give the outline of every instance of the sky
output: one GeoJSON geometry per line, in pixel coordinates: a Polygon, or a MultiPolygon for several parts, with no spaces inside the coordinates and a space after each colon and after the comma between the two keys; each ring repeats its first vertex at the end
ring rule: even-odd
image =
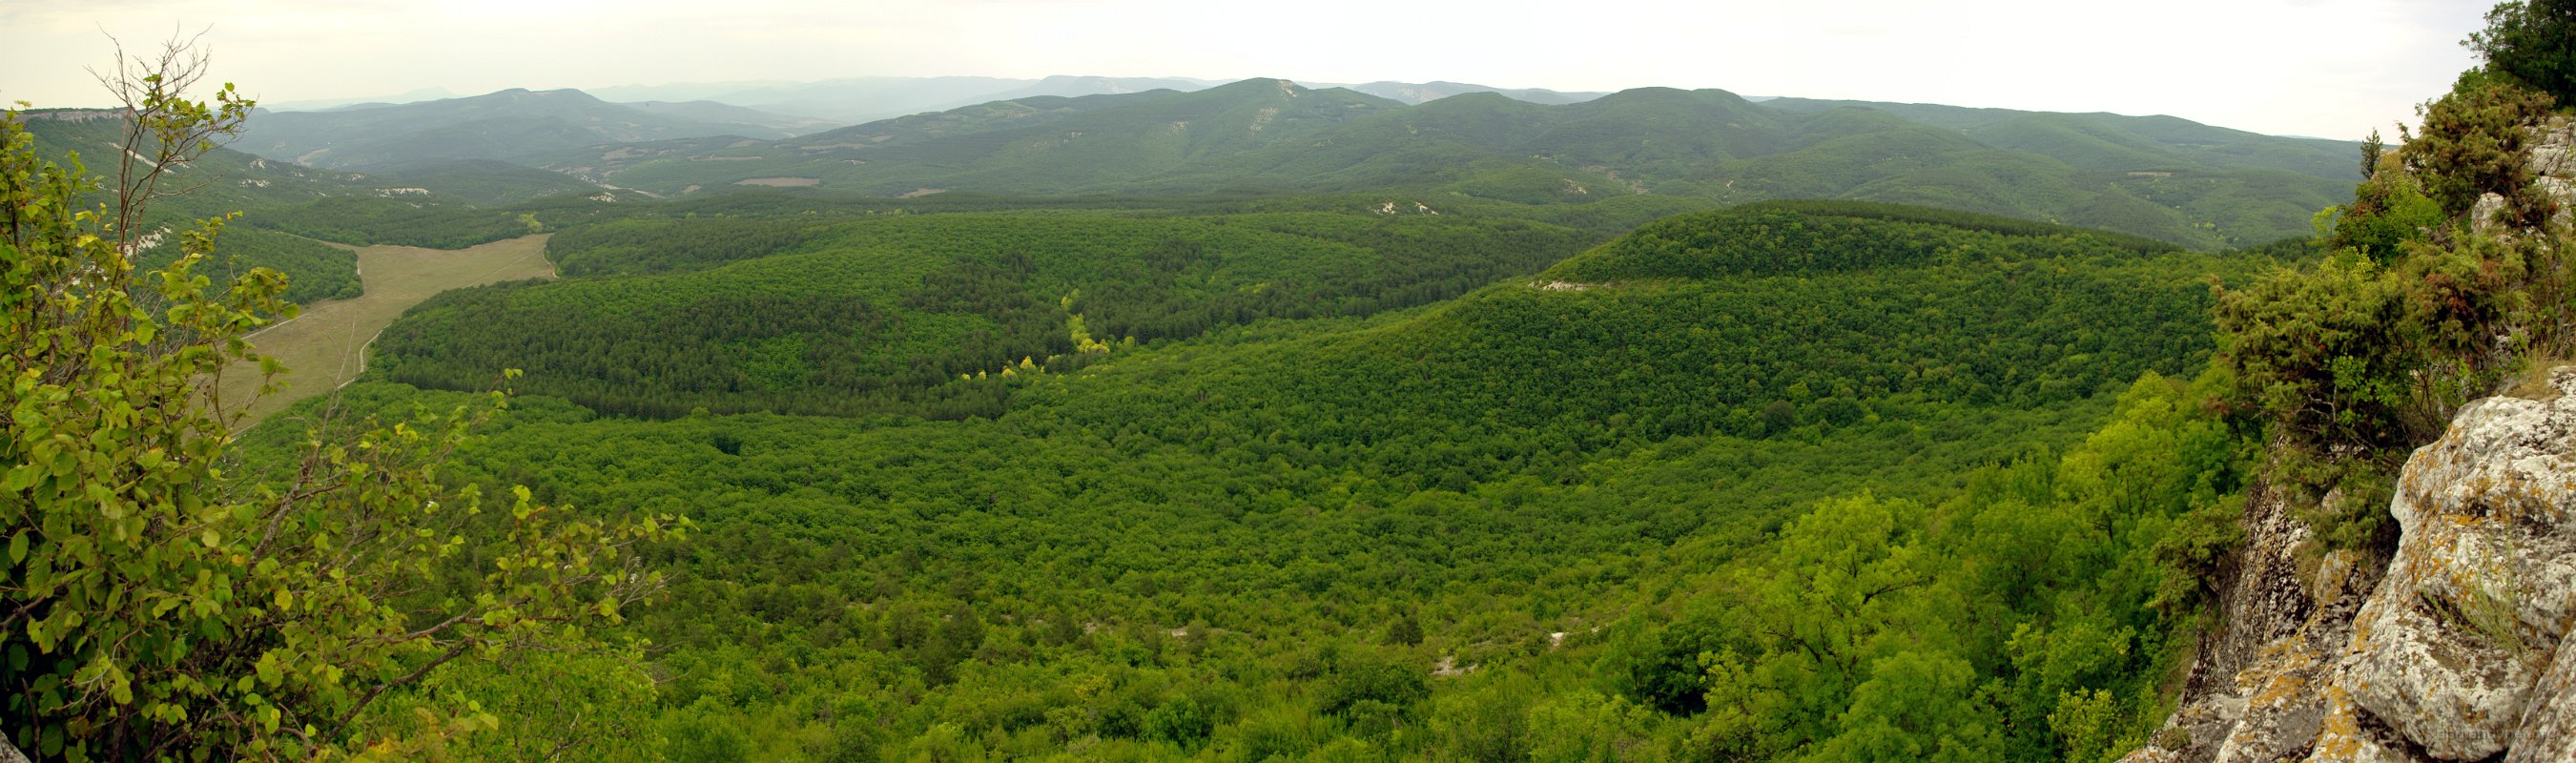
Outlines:
{"type": "Polygon", "coordinates": [[[2034,110],[2164,114],[2256,132],[2357,140],[2375,128],[2389,134],[2475,60],[2458,42],[2479,27],[2493,0],[1949,0],[1744,1],[1307,0],[1263,4],[1197,0],[0,0],[0,105],[24,100],[40,107],[101,105],[103,94],[87,70],[112,63],[111,34],[133,49],[149,48],[179,32],[198,34],[213,56],[212,76],[268,103],[376,97],[436,87],[466,95],[498,90],[731,81],[801,81],[860,76],[1171,76],[1221,80],[1271,76],[1311,82],[1460,81],[1494,86],[1606,91],[1645,86],[1725,89],[1744,95],[1910,102],[2034,110]]]}

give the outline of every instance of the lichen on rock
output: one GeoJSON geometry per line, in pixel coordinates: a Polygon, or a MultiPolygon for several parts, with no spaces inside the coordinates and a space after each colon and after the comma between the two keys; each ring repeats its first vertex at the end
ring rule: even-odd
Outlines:
{"type": "Polygon", "coordinates": [[[2204,652],[2184,702],[2157,743],[2126,758],[2130,763],[2197,761],[2567,761],[2576,760],[2576,579],[2576,393],[2576,367],[2560,367],[2547,378],[2561,394],[2547,401],[2497,396],[2462,407],[2441,439],[2414,451],[2401,473],[2389,509],[2401,528],[2400,542],[2383,575],[2359,574],[2349,563],[2316,565],[2336,573],[2304,581],[2312,597],[2283,596],[2282,589],[2299,582],[2295,557],[2306,533],[2272,495],[2248,503],[2249,539],[2221,605],[2227,626],[2204,652]],[[2203,677],[2213,665],[2231,668],[2224,677],[2203,677]]]}

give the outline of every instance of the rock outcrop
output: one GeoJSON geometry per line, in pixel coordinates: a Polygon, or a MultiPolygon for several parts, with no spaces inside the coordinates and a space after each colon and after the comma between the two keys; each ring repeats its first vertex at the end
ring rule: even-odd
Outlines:
{"type": "Polygon", "coordinates": [[[2559,230],[2566,230],[2576,216],[2576,118],[2562,115],[2553,117],[2532,131],[2527,164],[2535,177],[2534,182],[2541,192],[2556,200],[2560,207],[2552,218],[2552,225],[2559,230]]]}
{"type": "MultiPolygon", "coordinates": [[[[2525,165],[2533,175],[2533,189],[2556,202],[2557,208],[2547,223],[2551,231],[2566,232],[2576,225],[2576,117],[2555,114],[2539,124],[2525,127],[2525,165]]],[[[2487,193],[2478,200],[2472,210],[2470,220],[2473,229],[2483,233],[2503,231],[2510,234],[2496,219],[2508,202],[2501,194],[2487,193]]]]}
{"type": "Polygon", "coordinates": [[[2493,396],[2462,408],[2441,440],[2414,451],[2401,473],[2390,508],[2402,531],[2399,547],[2382,572],[2351,554],[2319,555],[2306,549],[2307,530],[2277,497],[2261,490],[2247,501],[2248,545],[2232,560],[2220,606],[2224,626],[2204,643],[2180,709],[2150,746],[2125,758],[2131,763],[2274,761],[2576,761],[2576,568],[2576,366],[2551,370],[2546,401],[2493,396]]]}

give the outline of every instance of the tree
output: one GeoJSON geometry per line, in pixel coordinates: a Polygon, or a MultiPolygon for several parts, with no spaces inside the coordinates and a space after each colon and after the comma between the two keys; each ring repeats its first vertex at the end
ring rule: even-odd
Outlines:
{"type": "Polygon", "coordinates": [[[2576,0],[2508,0],[2493,7],[2486,15],[2487,29],[2473,33],[2463,44],[2479,53],[2487,62],[2487,71],[2502,74],[2530,87],[2552,95],[2559,103],[2576,103],[2576,0]]]}
{"type": "Polygon", "coordinates": [[[1810,760],[1922,760],[1936,763],[1998,760],[2002,755],[2001,733],[1990,709],[1977,697],[1976,672],[1966,661],[1948,654],[1905,651],[1872,663],[1870,679],[1853,689],[1851,706],[1838,721],[1843,732],[1824,742],[1810,760]]]}
{"type": "Polygon", "coordinates": [[[2384,153],[2385,145],[2379,132],[2374,128],[2362,145],[2362,159],[2360,165],[2361,173],[2366,182],[2376,174],[2380,160],[2384,153]]]}
{"type": "Polygon", "coordinates": [[[188,99],[206,60],[175,40],[158,57],[121,60],[116,74],[100,76],[124,99],[128,150],[106,204],[82,201],[94,187],[74,155],[67,169],[35,157],[32,138],[14,112],[0,113],[0,333],[6,340],[0,445],[8,463],[0,487],[0,734],[42,759],[276,759],[433,754],[447,736],[499,723],[465,702],[407,693],[444,664],[540,649],[561,653],[612,652],[590,630],[661,589],[630,548],[679,535],[687,523],[662,517],[600,522],[537,504],[519,487],[505,515],[483,515],[478,489],[443,483],[437,466],[501,400],[391,425],[326,415],[295,449],[299,459],[273,474],[239,465],[237,439],[210,382],[237,360],[280,371],[243,339],[247,333],[293,311],[277,272],[255,268],[218,293],[195,271],[224,225],[211,219],[175,237],[184,254],[164,270],[137,275],[133,253],[141,210],[166,192],[163,173],[198,157],[238,125],[252,104],[224,85],[211,103],[188,99]],[[423,722],[393,738],[364,719],[398,696],[423,722]]]}
{"type": "Polygon", "coordinates": [[[171,39],[149,58],[128,56],[121,43],[115,44],[116,67],[93,75],[122,105],[127,125],[115,160],[112,218],[102,222],[114,234],[119,250],[132,255],[143,227],[142,212],[152,201],[193,190],[194,185],[167,189],[162,184],[169,174],[212,148],[216,139],[237,132],[255,104],[238,96],[230,82],[221,86],[211,103],[182,97],[206,78],[211,58],[195,39],[171,39]]]}
{"type": "Polygon", "coordinates": [[[1414,617],[1408,614],[1400,617],[1388,626],[1384,640],[1387,644],[1401,646],[1415,646],[1420,644],[1425,637],[1422,627],[1414,617]]]}

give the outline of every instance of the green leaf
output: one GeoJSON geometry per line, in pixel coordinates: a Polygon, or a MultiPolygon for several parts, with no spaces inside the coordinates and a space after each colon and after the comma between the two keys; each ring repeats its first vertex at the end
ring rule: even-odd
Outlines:
{"type": "Polygon", "coordinates": [[[32,464],[21,464],[8,470],[5,479],[5,486],[7,490],[14,492],[27,490],[33,488],[42,475],[38,469],[32,464]]]}
{"type": "Polygon", "coordinates": [[[282,671],[278,664],[275,652],[270,652],[263,655],[255,665],[255,671],[258,678],[262,683],[274,686],[282,681],[282,671]]]}
{"type": "Polygon", "coordinates": [[[29,544],[29,537],[27,532],[22,530],[11,537],[8,546],[8,553],[12,564],[23,562],[27,555],[29,544]]]}

